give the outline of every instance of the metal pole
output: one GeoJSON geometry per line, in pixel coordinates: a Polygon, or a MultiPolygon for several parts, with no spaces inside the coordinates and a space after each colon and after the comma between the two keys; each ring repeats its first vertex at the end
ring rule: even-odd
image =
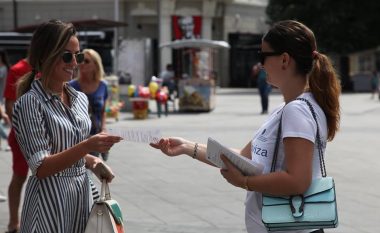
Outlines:
{"type": "MultiPolygon", "coordinates": [[[[118,43],[118,29],[116,26],[114,29],[114,55],[113,72],[115,74],[117,74],[118,70],[118,57],[119,51],[118,53],[119,48],[118,43]]],[[[119,0],[114,0],[114,19],[115,21],[119,21],[119,0]]]]}
{"type": "Polygon", "coordinates": [[[158,46],[157,45],[158,49],[157,64],[156,64],[158,69],[157,70],[157,77],[158,77],[161,71],[161,57],[162,49],[160,48],[161,40],[161,0],[157,0],[157,11],[158,33],[158,38],[157,42],[158,46]]]}
{"type": "Polygon", "coordinates": [[[13,17],[14,25],[14,29],[17,29],[18,25],[18,15],[17,11],[18,13],[17,1],[15,0],[13,0],[13,17]]]}

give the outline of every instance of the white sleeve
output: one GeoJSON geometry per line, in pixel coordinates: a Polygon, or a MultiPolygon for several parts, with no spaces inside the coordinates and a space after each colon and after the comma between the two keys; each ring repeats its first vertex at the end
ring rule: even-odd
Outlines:
{"type": "Polygon", "coordinates": [[[282,121],[282,138],[291,137],[296,137],[303,138],[309,140],[314,143],[317,129],[317,125],[307,104],[300,101],[293,101],[286,105],[283,112],[282,121]]]}

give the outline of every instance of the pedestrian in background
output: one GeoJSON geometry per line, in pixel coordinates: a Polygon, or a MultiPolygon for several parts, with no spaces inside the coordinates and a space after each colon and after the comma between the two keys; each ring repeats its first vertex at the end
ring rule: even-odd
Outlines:
{"type": "Polygon", "coordinates": [[[7,142],[8,136],[5,128],[3,125],[3,124],[10,125],[10,120],[8,116],[2,108],[2,106],[0,106],[0,151],[2,150],[9,151],[10,149],[7,142]],[[2,140],[4,140],[6,144],[6,146],[3,146],[2,143],[3,143],[2,140]]]}
{"type": "MultiPolygon", "coordinates": [[[[93,196],[90,190],[90,180],[86,172],[86,168],[95,169],[99,164],[103,164],[102,160],[89,154],[91,151],[106,152],[122,138],[102,133],[89,137],[90,133],[91,121],[88,114],[88,102],[87,97],[66,83],[72,79],[79,62],[83,62],[85,56],[80,51],[79,43],[74,26],[70,23],[64,23],[58,20],[51,20],[38,26],[33,34],[28,57],[32,71],[21,78],[17,88],[18,99],[14,105],[12,122],[15,129],[17,139],[32,173],[28,180],[21,217],[20,233],[41,232],[62,232],[83,233],[89,216],[93,196]],[[37,79],[36,74],[40,74],[37,79]]],[[[110,182],[113,177],[110,170],[103,178],[110,182]]]]}
{"type": "Polygon", "coordinates": [[[371,90],[372,94],[371,95],[371,99],[374,99],[375,97],[375,95],[379,95],[379,99],[380,101],[379,85],[379,79],[377,71],[373,71],[371,78],[371,90]]]}
{"type": "MultiPolygon", "coordinates": [[[[91,49],[83,49],[84,58],[84,62],[79,65],[79,74],[78,78],[68,83],[78,91],[83,92],[87,96],[89,103],[88,110],[89,108],[89,114],[91,121],[91,128],[90,135],[94,135],[103,131],[105,131],[106,121],[106,104],[108,97],[108,93],[107,84],[104,78],[104,69],[102,64],[102,60],[100,56],[95,50],[91,49]]],[[[105,161],[108,159],[108,153],[91,152],[91,154],[95,156],[100,157],[105,161]]]]}
{"type": "Polygon", "coordinates": [[[169,98],[173,97],[172,96],[172,95],[176,89],[175,78],[175,74],[174,69],[172,64],[167,64],[166,67],[166,69],[160,73],[159,78],[162,79],[162,86],[166,86],[168,88],[169,92],[169,98]]]}
{"type": "MultiPolygon", "coordinates": [[[[0,122],[0,150],[2,150],[1,139],[4,139],[5,142],[7,139],[7,135],[4,128],[3,127],[2,123],[0,122]]],[[[8,116],[3,110],[1,106],[0,107],[0,121],[2,120],[8,124],[10,124],[10,122],[8,116]]],[[[0,194],[0,202],[4,202],[8,199],[6,197],[0,194]]]]}
{"type": "Polygon", "coordinates": [[[4,104],[3,103],[3,95],[6,79],[10,65],[6,50],[0,49],[0,105],[4,104]]]}
{"type": "Polygon", "coordinates": [[[269,95],[272,89],[271,85],[267,83],[267,76],[265,71],[262,66],[261,62],[255,64],[252,69],[253,75],[256,80],[260,96],[261,106],[262,109],[261,114],[266,114],[268,113],[269,101],[269,95]]]}
{"type": "MultiPolygon", "coordinates": [[[[340,91],[340,84],[330,61],[327,56],[317,51],[316,41],[313,32],[306,26],[296,21],[288,20],[278,22],[272,26],[262,39],[262,50],[260,54],[263,67],[267,73],[268,83],[280,89],[285,102],[275,109],[266,121],[242,150],[232,149],[256,163],[262,164],[264,168],[262,175],[244,176],[225,156],[221,156],[226,168],[221,170],[221,174],[230,184],[247,190],[245,219],[247,231],[251,233],[268,233],[262,222],[261,215],[261,203],[262,193],[271,194],[277,196],[302,194],[307,190],[313,179],[322,176],[320,166],[319,153],[316,134],[318,127],[323,152],[327,142],[333,139],[339,127],[340,115],[339,99],[340,91]],[[282,132],[280,136],[275,171],[271,172],[272,163],[279,126],[282,132]],[[314,110],[318,123],[314,119],[306,101],[297,100],[302,98],[310,103],[314,110]]],[[[206,145],[179,138],[170,137],[162,139],[157,143],[151,145],[169,156],[176,156],[184,154],[205,163],[210,164],[206,157],[207,150],[206,145]]],[[[299,233],[322,232],[324,230],[303,230],[301,231],[286,231],[299,233]]]]}
{"type": "MultiPolygon", "coordinates": [[[[8,187],[8,201],[9,213],[8,232],[10,233],[17,232],[19,228],[20,223],[19,216],[19,209],[23,187],[27,177],[29,168],[20,148],[19,144],[16,139],[14,128],[11,126],[10,132],[8,136],[8,143],[11,149],[12,153],[12,175],[10,183],[8,187]]],[[[32,70],[32,69],[28,62],[28,57],[19,61],[10,68],[6,81],[6,84],[4,92],[5,104],[5,108],[8,116],[12,121],[13,110],[13,106],[17,98],[17,91],[16,89],[17,83],[21,77],[32,70]]]]}

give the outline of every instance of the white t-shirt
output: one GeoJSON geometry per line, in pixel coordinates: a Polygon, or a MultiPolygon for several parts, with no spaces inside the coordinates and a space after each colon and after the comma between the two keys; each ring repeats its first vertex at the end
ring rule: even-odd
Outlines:
{"type": "MultiPolygon", "coordinates": [[[[303,101],[299,100],[295,100],[286,105],[282,104],[270,115],[268,120],[262,125],[256,133],[251,143],[251,148],[252,160],[256,162],[264,165],[263,174],[270,173],[274,149],[276,141],[279,122],[282,113],[282,139],[289,137],[297,137],[307,139],[314,143],[312,174],[313,179],[321,176],[319,156],[316,140],[317,125],[307,104],[303,101]]],[[[248,192],[245,203],[246,207],[245,220],[248,233],[266,233],[268,232],[263,224],[261,219],[262,197],[261,193],[252,192],[248,192]]],[[[305,98],[311,103],[315,111],[319,127],[321,139],[323,146],[323,151],[325,151],[327,136],[327,124],[325,114],[316,102],[311,93],[304,93],[298,98],[305,98]]],[[[284,170],[284,154],[283,143],[281,139],[277,157],[276,170],[284,170]]],[[[305,230],[301,231],[288,231],[294,233],[302,233],[310,232],[313,230],[305,230]]]]}

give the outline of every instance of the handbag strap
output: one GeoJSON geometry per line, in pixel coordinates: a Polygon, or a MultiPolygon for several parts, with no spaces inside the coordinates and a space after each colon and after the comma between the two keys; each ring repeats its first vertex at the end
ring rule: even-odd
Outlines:
{"type": "Polygon", "coordinates": [[[280,141],[282,130],[282,118],[283,110],[281,113],[279,125],[278,129],[277,134],[273,156],[271,167],[271,172],[274,172],[275,170],[277,159],[278,152],[280,141]]]}
{"type": "MultiPolygon", "coordinates": [[[[320,132],[316,114],[313,107],[309,101],[307,99],[303,98],[298,98],[295,100],[300,100],[306,103],[308,106],[316,123],[317,127],[316,137],[317,149],[318,147],[320,165],[322,177],[326,177],[326,175],[327,175],[325,166],[323,150],[322,141],[320,136],[320,132]]],[[[276,142],[274,151],[273,156],[271,168],[271,172],[274,172],[275,170],[277,159],[279,144],[281,136],[282,128],[282,113],[281,113],[279,126],[277,134],[276,142]]]]}
{"type": "Polygon", "coordinates": [[[320,165],[322,177],[326,177],[326,175],[327,175],[325,166],[323,150],[322,141],[320,135],[319,125],[317,119],[315,111],[313,107],[309,101],[307,99],[303,98],[297,98],[297,100],[300,100],[305,102],[308,106],[316,123],[317,127],[316,139],[319,156],[320,165]]]}
{"type": "Polygon", "coordinates": [[[102,179],[102,183],[101,190],[100,200],[104,201],[107,200],[111,200],[111,196],[109,187],[108,183],[106,179],[102,179]]]}

